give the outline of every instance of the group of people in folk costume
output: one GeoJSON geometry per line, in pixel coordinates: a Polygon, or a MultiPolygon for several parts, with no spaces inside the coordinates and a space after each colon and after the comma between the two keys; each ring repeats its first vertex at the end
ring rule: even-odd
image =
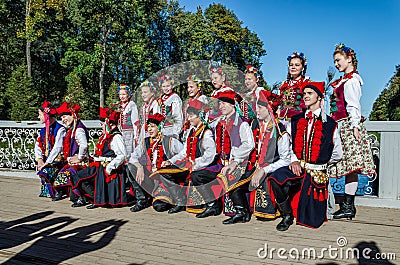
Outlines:
{"type": "Polygon", "coordinates": [[[139,112],[136,103],[131,100],[132,90],[128,85],[119,85],[118,90],[120,101],[118,110],[100,107],[100,117],[102,132],[91,157],[88,152],[89,132],[79,118],[80,106],[70,101],[63,102],[59,107],[54,107],[46,100],[39,109],[39,119],[45,126],[41,129],[35,146],[38,174],[41,180],[40,197],[49,197],[56,201],[68,195],[73,207],[87,206],[85,208],[130,206],[131,212],[137,212],[151,206],[158,212],[167,211],[171,214],[183,211],[195,213],[197,218],[219,215],[223,212],[227,217],[222,224],[231,224],[250,221],[252,215],[259,219],[273,219],[282,217],[276,228],[280,231],[286,230],[294,223],[318,229],[327,219],[327,201],[329,194],[329,177],[345,177],[345,192],[343,201],[332,217],[352,219],[356,213],[354,199],[358,183],[358,173],[373,175],[375,171],[371,152],[361,114],[360,98],[363,82],[357,71],[357,60],[354,50],[340,43],[333,53],[335,67],[345,75],[330,84],[333,88],[330,113],[323,110],[326,82],[316,82],[306,77],[307,61],[303,53],[295,52],[288,57],[288,76],[281,86],[279,93],[275,94],[259,86],[261,77],[258,70],[252,66],[246,67],[244,83],[248,92],[240,94],[228,85],[226,75],[221,67],[210,68],[210,81],[214,88],[210,98],[202,93],[204,82],[194,74],[187,76],[188,101],[184,104],[174,89],[174,77],[168,74],[157,79],[161,95],[157,98],[157,89],[151,82],[145,81],[139,87],[143,103],[139,112]],[[62,125],[57,121],[56,116],[61,119],[62,125]]]}

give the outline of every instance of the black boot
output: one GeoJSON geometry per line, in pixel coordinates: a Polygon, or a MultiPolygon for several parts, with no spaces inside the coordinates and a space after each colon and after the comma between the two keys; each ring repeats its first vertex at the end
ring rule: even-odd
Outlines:
{"type": "Polygon", "coordinates": [[[132,187],[135,193],[136,200],[137,200],[135,204],[130,208],[130,211],[135,212],[140,211],[150,206],[149,197],[150,197],[141,187],[135,180],[131,181],[132,187]]]}
{"type": "Polygon", "coordinates": [[[294,218],[292,213],[292,209],[291,207],[289,198],[287,198],[284,202],[280,203],[277,204],[281,213],[283,218],[282,218],[281,222],[277,225],[276,229],[279,231],[286,231],[293,223],[294,218]]]}
{"type": "Polygon", "coordinates": [[[173,197],[173,198],[175,202],[175,206],[172,208],[167,211],[169,212],[167,213],[172,214],[187,210],[186,209],[186,202],[185,193],[182,187],[177,184],[173,186],[170,186],[168,189],[173,197]]]}
{"type": "Polygon", "coordinates": [[[197,218],[205,218],[209,216],[216,216],[222,213],[222,208],[220,200],[216,200],[206,204],[206,208],[203,212],[196,215],[197,218]]]}
{"type": "Polygon", "coordinates": [[[70,206],[73,207],[80,207],[84,206],[88,203],[87,201],[84,197],[80,197],[70,206]]]}
{"type": "Polygon", "coordinates": [[[236,209],[235,215],[223,221],[223,224],[227,224],[242,223],[249,222],[250,220],[250,215],[249,211],[245,207],[239,206],[235,206],[235,211],[236,209]]]}
{"type": "Polygon", "coordinates": [[[347,218],[347,220],[352,220],[353,217],[355,217],[355,210],[354,201],[355,195],[344,194],[344,200],[342,204],[340,204],[340,209],[333,214],[333,218],[336,219],[347,218]]]}

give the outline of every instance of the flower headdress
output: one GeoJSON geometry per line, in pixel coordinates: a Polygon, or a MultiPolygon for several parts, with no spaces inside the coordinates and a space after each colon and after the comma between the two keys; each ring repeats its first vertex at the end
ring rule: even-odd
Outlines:
{"type": "Polygon", "coordinates": [[[290,55],[287,57],[287,61],[289,61],[293,58],[300,58],[304,63],[305,66],[307,63],[307,59],[305,55],[303,54],[305,53],[300,52],[300,53],[296,51],[297,52],[294,52],[290,55]]]}
{"type": "Polygon", "coordinates": [[[256,78],[260,78],[260,74],[258,69],[251,65],[249,65],[245,68],[247,69],[244,71],[245,74],[250,73],[254,74],[256,78]]]}
{"type": "Polygon", "coordinates": [[[337,45],[336,44],[335,50],[338,51],[343,51],[347,56],[351,56],[352,49],[351,48],[346,46],[342,43],[341,43],[337,45]]]}
{"type": "Polygon", "coordinates": [[[210,68],[210,75],[213,73],[217,73],[221,75],[221,76],[225,76],[225,73],[224,73],[222,68],[220,67],[214,67],[210,68]]]}
{"type": "Polygon", "coordinates": [[[133,91],[130,87],[124,84],[122,84],[118,86],[117,91],[117,93],[118,95],[121,90],[126,90],[130,96],[131,94],[132,96],[133,91]]]}
{"type": "Polygon", "coordinates": [[[151,92],[152,90],[153,92],[156,91],[156,87],[152,84],[154,83],[152,83],[147,80],[146,80],[140,84],[139,87],[140,88],[145,87],[149,87],[151,92]]]}
{"type": "Polygon", "coordinates": [[[171,85],[174,85],[175,81],[173,77],[169,74],[165,74],[165,75],[160,76],[158,79],[159,86],[161,87],[161,86],[164,82],[169,81],[171,82],[171,85]]]}
{"type": "Polygon", "coordinates": [[[203,83],[202,80],[201,80],[195,75],[189,75],[186,80],[189,82],[190,81],[192,81],[196,83],[199,88],[202,88],[203,87],[203,83]]]}

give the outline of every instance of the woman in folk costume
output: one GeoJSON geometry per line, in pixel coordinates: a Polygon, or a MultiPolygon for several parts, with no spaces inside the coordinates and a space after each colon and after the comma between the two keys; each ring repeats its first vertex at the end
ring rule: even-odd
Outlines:
{"type": "Polygon", "coordinates": [[[207,96],[203,94],[202,89],[204,85],[203,81],[199,79],[196,75],[189,75],[186,80],[187,80],[187,93],[188,91],[189,98],[185,105],[184,110],[184,119],[185,121],[183,129],[183,134],[182,138],[184,142],[185,141],[187,137],[187,133],[189,133],[191,126],[190,121],[187,117],[187,111],[189,104],[188,104],[190,100],[199,100],[199,101],[204,103],[204,104],[208,105],[208,100],[207,96]]]}
{"type": "Polygon", "coordinates": [[[147,120],[149,115],[152,115],[156,113],[160,113],[160,109],[157,101],[156,92],[156,87],[150,82],[146,80],[140,84],[139,88],[141,92],[141,95],[143,102],[140,113],[140,123],[141,125],[139,139],[138,144],[141,144],[142,140],[146,137],[149,137],[146,133],[146,128],[145,130],[147,120]]]}
{"type": "MultiPolygon", "coordinates": [[[[244,216],[242,220],[246,222],[250,220],[250,216],[248,204],[242,203],[244,194],[241,190],[237,188],[247,183],[251,180],[251,174],[246,174],[246,168],[250,152],[254,149],[255,145],[252,131],[249,124],[244,118],[240,116],[237,110],[237,104],[236,100],[237,96],[236,92],[229,90],[217,94],[215,98],[219,100],[219,106],[222,116],[219,120],[215,130],[218,157],[224,166],[218,176],[224,184],[224,189],[230,196],[234,193],[232,200],[237,215],[244,216]],[[234,192],[235,189],[239,191],[234,192]]],[[[225,220],[225,223],[230,221],[225,220]]]]}
{"type": "MultiPolygon", "coordinates": [[[[208,106],[199,100],[195,99],[191,99],[188,103],[187,114],[187,118],[190,122],[191,126],[188,136],[184,144],[184,147],[181,152],[168,160],[171,164],[177,164],[184,163],[184,167],[190,170],[190,172],[188,172],[191,183],[202,198],[202,200],[199,204],[205,203],[206,207],[203,212],[199,212],[196,216],[198,218],[204,218],[213,215],[220,214],[221,209],[217,201],[220,197],[221,190],[217,191],[217,194],[214,193],[213,186],[219,186],[216,177],[222,167],[216,156],[216,145],[212,131],[208,125],[206,117],[208,110],[208,106]]],[[[175,212],[184,210],[187,208],[183,205],[181,206],[175,207],[175,212]]]]}
{"type": "Polygon", "coordinates": [[[303,53],[299,52],[294,52],[287,57],[288,65],[288,69],[287,80],[284,81],[280,88],[281,104],[278,110],[278,118],[283,122],[285,126],[290,120],[292,116],[299,114],[306,108],[302,99],[302,90],[305,85],[310,81],[308,76],[306,78],[307,62],[306,58],[303,53]]]}
{"type": "Polygon", "coordinates": [[[39,115],[38,118],[40,122],[45,124],[45,127],[41,129],[34,148],[35,156],[37,163],[38,174],[41,179],[41,189],[39,197],[48,197],[54,199],[63,195],[58,195],[53,185],[54,180],[58,172],[63,167],[64,163],[62,154],[63,150],[63,140],[65,136],[65,129],[61,124],[56,121],[56,110],[51,104],[46,99],[38,111],[39,115]]]}
{"type": "Polygon", "coordinates": [[[218,100],[215,99],[219,93],[223,92],[227,92],[231,91],[236,93],[235,106],[239,114],[245,119],[249,121],[256,116],[255,115],[251,107],[251,102],[249,103],[245,100],[243,100],[243,97],[234,91],[234,89],[229,86],[227,80],[226,74],[221,67],[211,67],[210,70],[211,81],[213,86],[215,89],[211,95],[211,109],[209,117],[211,123],[213,128],[217,120],[221,115],[220,110],[218,106],[218,100]]]}
{"type": "Polygon", "coordinates": [[[319,228],[327,219],[326,211],[327,213],[328,184],[329,178],[326,173],[327,166],[340,160],[342,156],[341,142],[337,128],[337,123],[323,112],[321,108],[321,102],[323,99],[325,82],[308,82],[304,88],[303,92],[303,97],[307,110],[300,114],[296,115],[291,118],[291,122],[287,125],[287,130],[292,139],[292,148],[293,152],[290,165],[287,167],[282,167],[274,171],[267,178],[270,189],[271,198],[277,205],[282,217],[281,221],[276,228],[279,231],[286,231],[293,223],[294,217],[296,217],[296,223],[302,225],[313,228],[319,228]]]}
{"type": "MultiPolygon", "coordinates": [[[[60,171],[54,182],[54,187],[71,187],[70,176],[74,174],[79,170],[81,170],[88,166],[89,162],[88,144],[89,134],[87,129],[79,118],[78,114],[80,110],[80,106],[69,101],[63,102],[61,106],[56,109],[58,115],[61,119],[62,122],[67,129],[63,144],[63,150],[64,160],[68,162],[60,171]]],[[[87,201],[77,188],[70,191],[70,200],[73,202],[72,207],[78,207],[86,205],[87,201]]]]}
{"type": "Polygon", "coordinates": [[[183,126],[183,108],[182,101],[178,94],[174,92],[174,85],[175,81],[170,74],[166,74],[158,78],[159,85],[163,93],[160,98],[157,99],[160,109],[160,113],[166,117],[163,129],[162,134],[178,138],[182,130],[183,126]]]}
{"type": "Polygon", "coordinates": [[[120,100],[119,105],[119,109],[121,113],[118,125],[123,137],[127,153],[129,154],[132,153],[134,148],[137,144],[139,136],[139,129],[140,125],[137,104],[133,101],[131,101],[132,94],[133,92],[131,88],[125,84],[121,84],[118,88],[117,91],[120,100]]]}
{"type": "Polygon", "coordinates": [[[71,176],[71,181],[74,189],[80,188],[84,195],[88,196],[92,203],[85,208],[92,209],[99,206],[126,206],[127,200],[123,165],[127,157],[126,150],[122,135],[118,128],[118,122],[120,118],[120,113],[108,108],[100,108],[100,116],[103,132],[99,139],[95,149],[94,160],[88,167],[71,176]]]}
{"type": "Polygon", "coordinates": [[[250,207],[252,208],[254,216],[261,220],[270,219],[275,219],[279,214],[273,204],[269,194],[269,190],[267,182],[265,178],[270,175],[276,170],[290,164],[291,160],[292,149],[290,141],[290,136],[287,132],[285,127],[275,116],[276,111],[280,103],[279,99],[279,95],[274,94],[266,90],[262,90],[257,101],[257,119],[254,119],[251,125],[256,147],[251,153],[247,170],[251,170],[254,166],[257,168],[249,185],[250,195],[250,207]]]}
{"type": "Polygon", "coordinates": [[[165,161],[177,154],[182,150],[183,146],[181,142],[174,137],[162,135],[162,127],[166,117],[159,113],[148,116],[146,126],[148,137],[145,138],[141,145],[138,146],[131,155],[128,166],[131,174],[128,178],[132,184],[137,202],[130,210],[134,212],[140,211],[150,205],[149,201],[151,198],[150,194],[154,197],[153,202],[153,207],[157,212],[162,212],[170,209],[175,202],[170,190],[174,189],[172,193],[176,190],[177,192],[181,189],[169,188],[168,184],[172,184],[174,180],[182,182],[186,179],[187,169],[181,169],[173,165],[166,165],[165,161]]]}
{"type": "Polygon", "coordinates": [[[249,90],[245,95],[245,100],[250,104],[251,104],[253,111],[256,111],[256,107],[257,105],[256,103],[259,98],[260,92],[265,90],[264,89],[264,88],[260,86],[259,85],[261,81],[261,76],[258,69],[251,65],[248,65],[245,70],[244,72],[245,76],[245,85],[248,90],[249,90]]]}
{"type": "Polygon", "coordinates": [[[363,82],[357,70],[357,66],[358,62],[354,50],[340,43],[336,48],[333,55],[334,59],[334,63],[339,72],[343,72],[345,75],[331,84],[334,89],[331,99],[331,117],[338,123],[343,149],[343,159],[334,166],[330,168],[328,172],[331,177],[338,177],[345,176],[345,189],[344,200],[340,205],[340,209],[333,214],[333,218],[346,218],[351,220],[356,214],[354,203],[355,194],[357,190],[358,182],[358,174],[372,175],[376,174],[370,144],[367,139],[367,132],[363,123],[361,112],[360,98],[362,93],[361,88],[363,82]]]}

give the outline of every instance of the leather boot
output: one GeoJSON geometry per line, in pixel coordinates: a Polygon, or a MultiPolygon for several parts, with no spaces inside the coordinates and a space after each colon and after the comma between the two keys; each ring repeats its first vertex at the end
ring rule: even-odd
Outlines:
{"type": "Polygon", "coordinates": [[[340,204],[340,209],[333,214],[333,218],[336,219],[347,218],[347,220],[352,220],[353,217],[355,217],[355,210],[354,201],[355,195],[344,194],[344,200],[342,204],[340,204]]]}
{"type": "Polygon", "coordinates": [[[131,180],[132,187],[135,193],[136,202],[130,209],[130,211],[135,212],[140,211],[150,206],[149,199],[150,195],[149,197],[147,194],[135,180],[131,180]]]}
{"type": "Polygon", "coordinates": [[[184,191],[182,187],[177,184],[173,186],[170,186],[168,189],[170,192],[175,202],[175,206],[167,211],[169,212],[167,213],[172,214],[187,210],[186,209],[186,200],[184,191]]]}
{"type": "Polygon", "coordinates": [[[203,212],[196,215],[196,218],[205,218],[209,216],[216,216],[222,213],[222,208],[220,200],[216,200],[206,204],[206,208],[203,212]]]}
{"type": "Polygon", "coordinates": [[[249,211],[245,207],[239,206],[235,206],[235,211],[236,209],[235,215],[223,221],[223,224],[227,224],[242,223],[249,222],[250,220],[250,215],[249,211]]]}
{"type": "Polygon", "coordinates": [[[84,197],[80,197],[70,206],[73,207],[80,207],[84,206],[88,203],[84,197]]]}
{"type": "Polygon", "coordinates": [[[277,225],[276,229],[279,231],[286,231],[293,223],[294,218],[292,213],[292,209],[291,207],[289,198],[288,198],[283,202],[281,203],[277,203],[278,207],[281,212],[282,216],[282,218],[281,222],[277,225]]]}

